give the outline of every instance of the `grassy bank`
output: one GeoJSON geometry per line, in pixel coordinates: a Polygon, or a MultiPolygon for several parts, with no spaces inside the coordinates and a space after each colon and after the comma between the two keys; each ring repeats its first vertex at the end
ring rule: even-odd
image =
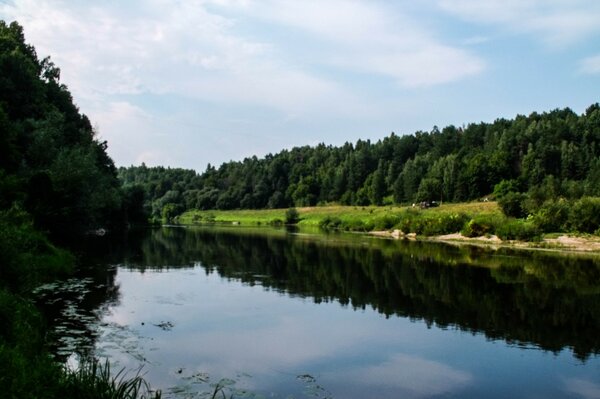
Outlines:
{"type": "MultiPolygon", "coordinates": [[[[410,207],[388,206],[377,207],[373,206],[360,207],[356,206],[330,206],[298,208],[300,219],[297,226],[347,231],[368,232],[382,232],[381,236],[391,236],[394,230],[407,234],[415,233],[419,236],[452,241],[471,242],[469,238],[480,238],[473,243],[489,242],[499,244],[497,237],[513,246],[572,251],[585,251],[600,252],[600,239],[597,234],[591,235],[573,228],[549,229],[540,221],[546,220],[535,214],[531,217],[522,219],[505,216],[496,202],[472,202],[470,203],[444,204],[439,207],[424,209],[410,207]]],[[[267,209],[269,210],[188,211],[178,217],[175,222],[188,225],[219,224],[230,224],[246,226],[281,225],[285,223],[287,209],[267,209]]]]}
{"type": "MultiPolygon", "coordinates": [[[[471,202],[473,203],[445,204],[437,208],[422,209],[410,207],[390,206],[377,207],[373,206],[329,206],[298,208],[300,219],[298,225],[302,227],[319,227],[352,231],[369,231],[399,229],[406,233],[414,233],[427,235],[444,234],[461,231],[466,223],[473,219],[495,220],[499,223],[504,222],[504,216],[495,202],[471,202]]],[[[218,223],[249,225],[269,225],[284,224],[286,216],[286,209],[266,209],[268,210],[187,211],[176,219],[178,223],[191,225],[195,224],[218,223]]]]}

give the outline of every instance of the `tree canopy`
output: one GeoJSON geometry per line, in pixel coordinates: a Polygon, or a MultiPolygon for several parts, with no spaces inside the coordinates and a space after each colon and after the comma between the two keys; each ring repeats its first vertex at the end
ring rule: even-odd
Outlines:
{"type": "Polygon", "coordinates": [[[402,136],[392,134],[376,142],[360,140],[337,147],[323,144],[293,148],[259,158],[255,157],[225,163],[217,168],[209,165],[203,173],[197,174],[191,170],[139,167],[119,168],[119,174],[126,187],[137,183],[145,192],[148,206],[158,218],[163,206],[171,204],[179,211],[190,209],[282,208],[296,206],[309,206],[334,202],[349,205],[360,205],[425,201],[444,201],[459,202],[487,197],[493,194],[495,185],[509,181],[512,192],[528,193],[532,196],[578,198],[584,195],[600,196],[600,106],[594,103],[580,116],[568,108],[527,115],[518,115],[513,119],[498,119],[490,123],[474,123],[461,127],[449,126],[402,136]]]}
{"type": "Polygon", "coordinates": [[[106,152],[107,143],[99,140],[88,118],[78,110],[67,87],[60,82],[60,71],[48,57],[40,60],[33,46],[26,44],[22,26],[15,22],[8,24],[0,20],[0,207],[4,209],[17,206],[31,214],[37,227],[50,232],[80,231],[101,227],[112,227],[122,224],[127,216],[126,205],[132,202],[121,190],[116,167],[106,152]]]}

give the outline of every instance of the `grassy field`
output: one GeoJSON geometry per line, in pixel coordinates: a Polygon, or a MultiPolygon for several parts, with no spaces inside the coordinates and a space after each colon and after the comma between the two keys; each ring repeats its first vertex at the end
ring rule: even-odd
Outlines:
{"type": "MultiPolygon", "coordinates": [[[[365,231],[380,230],[387,230],[398,228],[406,232],[429,233],[442,233],[460,231],[464,223],[473,218],[479,217],[490,218],[499,218],[503,217],[499,208],[495,202],[473,202],[469,203],[445,204],[439,207],[420,210],[419,208],[394,206],[326,206],[297,208],[300,216],[299,227],[315,227],[322,226],[347,230],[365,231]],[[444,228],[433,228],[434,224],[444,228]]],[[[283,223],[287,209],[265,209],[267,210],[189,211],[178,217],[177,222],[183,224],[224,223],[247,225],[259,225],[283,223]]]]}

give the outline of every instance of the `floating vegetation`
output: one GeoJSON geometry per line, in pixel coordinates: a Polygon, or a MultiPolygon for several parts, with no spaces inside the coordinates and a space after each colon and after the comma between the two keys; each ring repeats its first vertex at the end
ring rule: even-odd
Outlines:
{"type": "Polygon", "coordinates": [[[161,322],[157,324],[152,324],[162,329],[164,331],[170,331],[174,326],[174,324],[172,322],[168,321],[161,321],[161,322]]]}
{"type": "Polygon", "coordinates": [[[111,354],[119,353],[126,354],[140,363],[144,363],[151,364],[145,356],[145,349],[143,345],[143,340],[152,340],[152,338],[146,337],[140,334],[140,332],[127,326],[123,326],[116,323],[101,323],[101,334],[98,338],[98,344],[96,345],[95,354],[101,356],[111,357],[111,354]]]}
{"type": "Polygon", "coordinates": [[[89,358],[93,356],[94,344],[98,334],[99,321],[105,308],[93,309],[88,309],[84,304],[89,294],[95,289],[102,289],[106,286],[102,284],[96,284],[92,278],[71,278],[66,280],[42,285],[33,290],[38,302],[43,306],[49,309],[53,316],[50,322],[49,341],[53,343],[50,349],[54,356],[64,360],[75,353],[82,358],[89,358]]]}
{"type": "Polygon", "coordinates": [[[170,388],[164,393],[164,397],[169,398],[185,398],[218,399],[239,398],[258,399],[265,398],[265,396],[240,387],[243,379],[252,377],[244,373],[237,374],[236,379],[226,378],[221,378],[216,381],[212,379],[208,373],[202,372],[198,372],[187,375],[183,374],[183,369],[178,369],[175,373],[181,375],[179,384],[170,388]]]}
{"type": "Polygon", "coordinates": [[[333,395],[318,383],[316,378],[309,374],[297,375],[297,379],[305,384],[305,395],[309,397],[323,399],[333,399],[333,395]]]}

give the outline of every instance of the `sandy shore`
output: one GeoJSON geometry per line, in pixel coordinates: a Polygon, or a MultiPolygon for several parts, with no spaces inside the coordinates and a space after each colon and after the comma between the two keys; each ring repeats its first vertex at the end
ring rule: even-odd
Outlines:
{"type": "Polygon", "coordinates": [[[477,237],[466,237],[458,233],[436,236],[418,236],[413,233],[404,235],[400,230],[395,230],[391,231],[376,231],[368,233],[375,236],[398,239],[420,239],[428,241],[435,241],[448,243],[472,245],[478,245],[510,247],[514,247],[528,249],[538,249],[573,252],[598,252],[600,255],[600,237],[592,236],[579,236],[561,235],[555,238],[545,238],[539,242],[530,242],[507,240],[502,240],[498,237],[494,235],[477,237]]]}

